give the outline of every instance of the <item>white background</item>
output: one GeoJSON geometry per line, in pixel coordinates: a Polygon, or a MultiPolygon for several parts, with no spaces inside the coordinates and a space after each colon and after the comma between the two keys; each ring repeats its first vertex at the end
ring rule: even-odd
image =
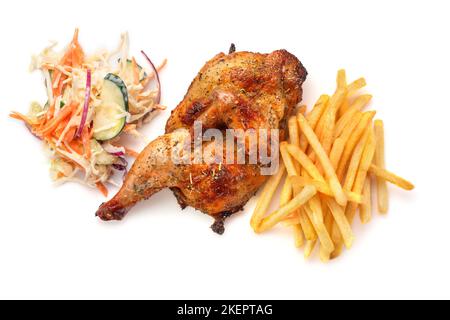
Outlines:
{"type": "Polygon", "coordinates": [[[9,1],[0,11],[1,67],[0,86],[1,188],[0,227],[0,298],[267,298],[450,298],[449,213],[449,90],[450,56],[448,32],[450,26],[448,1],[303,1],[223,1],[219,2],[169,1],[88,1],[68,2],[42,1],[9,1]],[[255,235],[248,224],[255,200],[249,201],[245,211],[230,218],[224,236],[218,236],[209,229],[212,219],[191,209],[181,211],[170,191],[164,191],[138,206],[121,222],[105,223],[93,217],[98,205],[104,200],[98,192],[76,184],[54,187],[48,175],[48,162],[38,141],[29,134],[22,124],[7,117],[10,110],[26,112],[30,101],[44,98],[45,94],[40,75],[27,73],[31,54],[39,52],[52,39],[66,45],[76,26],[80,27],[80,41],[88,53],[100,48],[115,48],[121,32],[129,30],[132,52],[137,55],[140,49],[145,49],[157,63],[167,56],[169,64],[162,73],[163,101],[170,108],[148,125],[144,133],[152,139],[161,133],[169,113],[183,97],[191,81],[203,64],[218,52],[227,50],[232,41],[241,50],[269,52],[283,47],[300,58],[310,74],[304,86],[304,101],[309,105],[322,93],[333,93],[336,69],[346,68],[350,79],[365,76],[368,82],[367,91],[374,95],[372,106],[385,122],[387,141],[387,164],[389,169],[413,181],[417,188],[410,194],[390,186],[391,200],[389,216],[376,216],[368,226],[355,225],[356,239],[354,247],[337,260],[323,266],[316,255],[309,261],[304,261],[302,252],[294,247],[291,233],[283,228],[263,235],[255,235]]]}

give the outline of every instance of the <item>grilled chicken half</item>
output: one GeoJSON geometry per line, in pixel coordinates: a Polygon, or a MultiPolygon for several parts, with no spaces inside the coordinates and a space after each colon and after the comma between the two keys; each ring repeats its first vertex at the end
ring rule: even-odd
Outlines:
{"type": "MultiPolygon", "coordinates": [[[[267,176],[261,175],[261,164],[228,164],[225,160],[226,150],[223,150],[223,162],[218,164],[205,162],[194,164],[174,162],[171,155],[184,152],[179,147],[193,144],[193,126],[195,121],[201,121],[204,130],[214,128],[221,130],[230,129],[281,129],[282,136],[286,120],[302,97],[302,84],[306,78],[307,72],[301,63],[295,56],[284,50],[280,50],[267,54],[247,52],[220,53],[205,64],[191,84],[185,97],[173,111],[166,125],[166,133],[149,144],[139,155],[128,174],[119,192],[109,201],[101,205],[96,214],[103,220],[121,220],[133,205],[142,200],[165,188],[171,188],[182,208],[191,206],[215,218],[212,229],[219,234],[224,232],[223,222],[226,217],[240,210],[266,180],[267,176]]],[[[211,147],[217,141],[203,142],[203,149],[211,147]]],[[[181,156],[192,160],[195,154],[181,154],[181,156]]]]}

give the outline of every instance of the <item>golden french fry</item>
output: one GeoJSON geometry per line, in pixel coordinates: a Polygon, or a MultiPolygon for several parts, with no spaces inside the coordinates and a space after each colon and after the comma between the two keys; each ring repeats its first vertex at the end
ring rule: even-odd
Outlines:
{"type": "Polygon", "coordinates": [[[363,191],[363,202],[360,206],[360,219],[363,224],[364,224],[368,223],[371,219],[371,201],[372,203],[371,194],[371,179],[369,174],[366,179],[364,184],[363,191]]]}
{"type": "Polygon", "coordinates": [[[326,251],[326,249],[321,245],[320,244],[319,252],[319,256],[322,263],[328,263],[330,260],[330,253],[326,251]]]}
{"type": "Polygon", "coordinates": [[[326,250],[331,253],[334,249],[334,245],[332,240],[326,228],[324,223],[317,214],[317,213],[312,211],[310,207],[307,205],[303,207],[303,208],[307,214],[313,225],[316,232],[321,245],[323,245],[325,249],[326,250]]]}
{"type": "Polygon", "coordinates": [[[288,144],[288,143],[284,141],[280,143],[280,152],[288,174],[288,176],[294,176],[298,175],[298,172],[290,155],[287,148],[288,144]]]}
{"type": "Polygon", "coordinates": [[[347,86],[346,73],[345,69],[342,69],[338,70],[336,82],[337,82],[337,87],[340,88],[346,88],[347,86]]]}
{"type": "MultiPolygon", "coordinates": [[[[288,126],[289,134],[290,144],[294,145],[298,147],[300,146],[299,135],[298,125],[297,123],[296,116],[293,116],[289,118],[288,122],[288,126]]],[[[300,167],[298,163],[294,163],[294,167],[295,167],[297,172],[300,173],[300,167]]]]}
{"type": "Polygon", "coordinates": [[[365,78],[362,77],[358,79],[349,84],[347,89],[348,89],[349,94],[353,94],[358,90],[366,86],[366,82],[365,78]]]}
{"type": "Polygon", "coordinates": [[[340,138],[335,139],[332,148],[330,152],[330,161],[334,169],[336,170],[339,163],[339,161],[345,146],[345,142],[344,139],[339,137],[340,138]]]}
{"type": "Polygon", "coordinates": [[[316,217],[322,222],[324,222],[324,215],[322,207],[320,195],[318,194],[317,194],[312,198],[311,198],[308,204],[309,204],[310,209],[314,212],[316,217]]]}
{"type": "Polygon", "coordinates": [[[358,143],[355,148],[351,157],[344,183],[343,188],[348,191],[352,190],[353,186],[358,170],[363,153],[371,129],[372,128],[368,127],[358,143]]]}
{"type": "MultiPolygon", "coordinates": [[[[345,215],[343,208],[333,199],[327,199],[327,204],[334,218],[336,224],[339,229],[344,242],[347,248],[351,248],[354,238],[353,232],[349,223],[345,215]]],[[[350,203],[351,206],[354,203],[350,203]]]]}
{"type": "MultiPolygon", "coordinates": [[[[332,233],[333,217],[328,208],[326,207],[324,211],[324,223],[329,235],[333,234],[332,233]]],[[[331,256],[330,257],[331,253],[322,245],[320,245],[319,254],[321,261],[325,263],[329,261],[331,256]]]]}
{"type": "Polygon", "coordinates": [[[299,133],[298,126],[296,118],[296,116],[291,116],[288,121],[289,137],[291,145],[292,144],[296,146],[299,146],[299,133]]]}
{"type": "Polygon", "coordinates": [[[367,94],[357,97],[355,100],[349,107],[348,109],[343,115],[337,122],[335,128],[335,133],[334,131],[335,137],[336,137],[340,136],[348,123],[354,116],[357,112],[361,110],[371,101],[372,97],[372,95],[367,94]]]}
{"type": "Polygon", "coordinates": [[[341,232],[335,220],[334,222],[334,218],[330,210],[331,224],[331,229],[330,233],[334,244],[335,245],[335,249],[330,255],[330,259],[334,259],[340,256],[343,250],[343,238],[342,240],[341,232]]]}
{"type": "Polygon", "coordinates": [[[269,230],[284,218],[294,211],[295,211],[301,207],[312,197],[316,194],[316,188],[313,186],[306,186],[302,191],[284,206],[280,208],[268,216],[263,219],[257,229],[257,232],[263,232],[269,230]]]}
{"type": "MultiPolygon", "coordinates": [[[[317,191],[328,196],[334,197],[332,196],[334,196],[328,184],[325,183],[325,182],[312,179],[306,177],[298,176],[293,176],[288,179],[292,181],[292,183],[297,184],[302,187],[303,187],[307,185],[313,185],[316,187],[317,191]]],[[[353,202],[359,204],[363,203],[363,199],[361,194],[358,194],[352,191],[344,191],[348,199],[348,201],[353,202]]]]}
{"type": "Polygon", "coordinates": [[[304,244],[303,232],[300,224],[298,223],[292,226],[294,232],[294,236],[295,246],[298,248],[302,247],[304,244]]]}
{"type": "Polygon", "coordinates": [[[328,155],[331,150],[332,145],[334,138],[334,131],[337,113],[342,103],[346,96],[346,88],[338,88],[331,98],[329,102],[328,106],[324,114],[325,119],[324,119],[322,131],[320,138],[323,148],[328,155]]]}
{"type": "MultiPolygon", "coordinates": [[[[314,130],[323,113],[327,106],[330,97],[327,95],[321,95],[315,104],[311,112],[306,115],[306,118],[311,127],[314,130]]],[[[300,139],[300,148],[305,152],[307,148],[308,144],[308,142],[305,136],[301,134],[300,139]]]]}
{"type": "Polygon", "coordinates": [[[335,259],[341,255],[343,250],[343,243],[341,242],[335,244],[335,250],[331,253],[330,258],[331,259],[335,259]]]}
{"type": "Polygon", "coordinates": [[[342,188],[332,165],[325,151],[322,147],[316,135],[303,116],[299,115],[297,118],[300,127],[303,133],[306,137],[309,143],[313,149],[319,160],[325,172],[328,182],[333,193],[338,203],[343,206],[347,204],[347,198],[342,188]]]}
{"type": "MultiPolygon", "coordinates": [[[[374,162],[379,168],[385,169],[385,164],[384,131],[384,125],[382,120],[375,120],[374,126],[376,143],[376,148],[374,162]]],[[[378,211],[383,214],[387,213],[388,209],[389,200],[388,195],[388,190],[386,180],[380,177],[376,177],[377,193],[377,197],[378,211]]]]}
{"type": "Polygon", "coordinates": [[[292,198],[293,194],[292,184],[290,179],[288,178],[286,178],[281,191],[280,198],[280,206],[282,206],[289,202],[292,198]]]}
{"type": "MultiPolygon", "coordinates": [[[[335,245],[335,246],[340,243],[342,243],[342,239],[341,232],[338,225],[334,219],[334,218],[332,215],[333,218],[331,236],[333,241],[335,245]]],[[[331,214],[331,211],[330,212],[331,214]]]]}
{"type": "Polygon", "coordinates": [[[314,129],[316,128],[317,124],[322,116],[327,107],[330,97],[329,95],[321,95],[315,104],[311,112],[306,115],[306,118],[311,127],[314,129]]]}
{"type": "Polygon", "coordinates": [[[351,134],[347,142],[340,160],[339,165],[337,171],[337,176],[339,177],[339,181],[342,181],[344,177],[348,162],[356,145],[365,131],[372,119],[375,115],[375,111],[369,111],[364,113],[361,120],[351,134]]]}
{"type": "Polygon", "coordinates": [[[370,172],[376,176],[382,178],[391,183],[396,185],[401,188],[406,190],[410,190],[414,189],[414,185],[410,182],[398,176],[393,173],[379,167],[373,164],[371,165],[370,166],[370,172]]]}
{"type": "MultiPolygon", "coordinates": [[[[369,168],[372,162],[375,151],[375,139],[374,132],[372,128],[370,128],[369,135],[363,153],[356,178],[353,187],[353,191],[357,193],[361,193],[362,192],[369,168]]],[[[347,207],[345,213],[348,220],[351,225],[355,215],[358,205],[351,202],[347,207]]]]}
{"type": "Polygon", "coordinates": [[[265,214],[266,214],[274,194],[282,178],[286,171],[284,164],[280,162],[280,167],[278,171],[275,175],[271,176],[264,186],[264,187],[259,198],[250,222],[252,228],[256,231],[265,214]]]}
{"type": "Polygon", "coordinates": [[[308,240],[306,243],[304,251],[304,255],[305,259],[308,259],[311,255],[314,249],[317,242],[317,240],[308,240]]]}

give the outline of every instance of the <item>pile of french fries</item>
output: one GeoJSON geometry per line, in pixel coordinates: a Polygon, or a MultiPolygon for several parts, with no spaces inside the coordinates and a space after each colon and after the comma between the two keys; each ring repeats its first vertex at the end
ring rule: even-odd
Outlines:
{"type": "Polygon", "coordinates": [[[364,77],[347,84],[345,69],[337,72],[337,88],[332,96],[322,95],[308,113],[306,106],[300,106],[296,115],[288,119],[289,141],[280,142],[280,152],[282,160],[279,171],[268,180],[263,189],[251,219],[251,226],[257,234],[269,230],[280,223],[292,229],[296,247],[304,247],[305,258],[309,257],[317,245],[320,258],[324,263],[341,255],[344,246],[349,250],[354,240],[354,236],[351,225],[358,210],[361,222],[366,223],[371,220],[372,210],[372,179],[376,180],[378,211],[384,215],[388,211],[388,196],[387,181],[407,190],[411,190],[415,187],[409,182],[385,169],[384,140],[384,128],[382,120],[373,121],[376,111],[362,111],[370,103],[372,95],[358,93],[366,84],[364,77]],[[278,209],[274,212],[267,214],[276,190],[282,185],[278,209]]]}

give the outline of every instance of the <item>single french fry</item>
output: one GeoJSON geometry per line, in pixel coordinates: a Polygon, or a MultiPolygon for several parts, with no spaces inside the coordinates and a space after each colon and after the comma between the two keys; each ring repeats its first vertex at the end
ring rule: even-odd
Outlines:
{"type": "Polygon", "coordinates": [[[288,178],[286,178],[281,191],[280,198],[280,206],[282,206],[289,202],[292,198],[293,194],[292,184],[290,179],[288,178]]]}
{"type": "MultiPolygon", "coordinates": [[[[291,144],[298,147],[300,146],[299,133],[298,126],[296,118],[296,116],[293,116],[289,118],[288,122],[288,126],[290,143],[291,144]]],[[[294,167],[295,167],[297,172],[300,173],[300,167],[298,163],[294,163],[294,167]]]]}
{"type": "Polygon", "coordinates": [[[297,118],[300,127],[303,133],[316,154],[325,172],[328,182],[333,193],[337,201],[340,205],[345,206],[347,202],[347,198],[341,186],[337,176],[329,159],[325,151],[322,147],[316,135],[303,116],[299,115],[297,118]]]}
{"type": "Polygon", "coordinates": [[[299,146],[299,133],[298,126],[296,118],[296,116],[291,116],[288,121],[289,136],[290,142],[290,143],[294,145],[299,146]]]}
{"type": "Polygon", "coordinates": [[[330,161],[334,169],[337,170],[337,167],[339,163],[340,158],[345,147],[345,143],[344,139],[339,137],[340,138],[335,139],[332,148],[330,152],[330,161]]]}
{"type": "Polygon", "coordinates": [[[325,94],[326,95],[321,95],[317,101],[316,102],[312,110],[305,116],[308,122],[313,129],[315,129],[319,121],[327,107],[328,103],[330,99],[330,96],[325,94]]]}
{"type": "MultiPolygon", "coordinates": [[[[327,204],[341,233],[344,243],[347,248],[351,248],[354,238],[353,232],[351,228],[350,224],[345,215],[345,213],[342,207],[338,205],[338,204],[333,198],[327,198],[327,204]]],[[[351,206],[354,203],[350,203],[351,206]]]]}
{"type": "Polygon", "coordinates": [[[371,173],[378,177],[382,178],[391,183],[396,185],[401,188],[406,190],[410,190],[414,189],[414,185],[410,182],[405,179],[398,176],[393,173],[379,167],[373,164],[371,164],[369,169],[371,173]]]}
{"type": "Polygon", "coordinates": [[[330,230],[331,237],[335,246],[335,250],[331,253],[330,254],[330,259],[334,259],[340,256],[343,250],[343,241],[340,229],[339,229],[338,225],[334,219],[333,214],[332,216],[331,211],[329,211],[329,214],[331,218],[331,232],[330,230]]]}
{"type": "Polygon", "coordinates": [[[372,95],[367,94],[357,97],[349,107],[348,109],[338,121],[337,121],[334,134],[336,138],[337,137],[341,135],[344,129],[348,123],[354,116],[357,112],[361,110],[371,101],[372,97],[372,95]]]}
{"type": "Polygon", "coordinates": [[[304,241],[303,232],[300,224],[298,223],[292,226],[294,234],[294,238],[295,246],[298,248],[302,247],[304,245],[304,241]]]}
{"type": "MultiPolygon", "coordinates": [[[[312,129],[315,130],[316,126],[322,115],[327,106],[330,97],[327,95],[321,95],[315,104],[311,112],[306,115],[306,118],[312,129]]],[[[305,153],[308,145],[308,141],[304,135],[300,135],[300,147],[305,153]]]]}
{"type": "Polygon", "coordinates": [[[342,239],[341,232],[338,225],[334,219],[334,217],[333,217],[331,235],[332,239],[335,245],[335,246],[340,243],[342,243],[342,239]]]}
{"type": "Polygon", "coordinates": [[[348,166],[347,172],[343,186],[344,190],[350,191],[353,187],[361,160],[366,143],[370,133],[371,127],[368,127],[365,132],[356,146],[354,150],[348,166]]]}
{"type": "Polygon", "coordinates": [[[358,90],[366,86],[366,82],[365,78],[361,77],[349,84],[347,88],[349,93],[349,95],[353,94],[358,90]]]}
{"type": "Polygon", "coordinates": [[[342,155],[339,164],[337,171],[337,175],[340,181],[342,181],[344,177],[348,162],[356,145],[365,131],[372,119],[375,115],[376,111],[369,111],[364,113],[361,120],[351,134],[346,144],[342,155]]]}
{"type": "Polygon", "coordinates": [[[304,251],[304,255],[305,259],[308,259],[311,255],[316,245],[317,241],[318,240],[308,240],[306,243],[304,251]]]}
{"type": "Polygon", "coordinates": [[[321,220],[317,213],[311,210],[310,206],[307,205],[303,207],[308,216],[312,223],[316,232],[321,245],[323,245],[325,249],[326,250],[331,253],[334,249],[334,245],[332,240],[328,232],[322,219],[321,220]]]}
{"type": "MultiPolygon", "coordinates": [[[[324,211],[324,223],[329,235],[333,234],[332,233],[333,217],[331,213],[329,211],[328,206],[324,211]]],[[[329,251],[321,244],[319,250],[319,254],[321,261],[325,263],[330,261],[331,252],[327,252],[329,251]]]]}
{"type": "Polygon", "coordinates": [[[362,191],[363,197],[363,202],[360,206],[360,219],[363,224],[364,224],[368,223],[371,219],[371,204],[372,200],[371,195],[371,179],[370,175],[368,175],[364,183],[363,192],[362,191]]]}
{"type": "MultiPolygon", "coordinates": [[[[339,70],[338,71],[336,80],[337,88],[340,89],[344,89],[346,92],[347,90],[347,80],[346,73],[345,69],[341,69],[339,70]]],[[[341,107],[346,105],[349,103],[347,98],[345,98],[342,103],[341,106],[341,107]]],[[[346,95],[347,97],[347,94],[346,95]]]]}
{"type": "MultiPolygon", "coordinates": [[[[353,191],[357,193],[362,193],[362,192],[367,175],[372,162],[375,151],[375,139],[374,132],[372,128],[370,128],[369,135],[363,153],[356,178],[353,187],[353,191]]],[[[346,212],[345,213],[348,220],[351,225],[355,215],[358,205],[351,202],[346,208],[346,212]]]]}
{"type": "MultiPolygon", "coordinates": [[[[299,185],[303,187],[307,185],[313,185],[316,187],[317,191],[325,195],[333,197],[334,196],[332,191],[327,183],[322,181],[316,180],[301,176],[293,176],[288,178],[294,183],[299,185]]],[[[344,191],[348,199],[348,201],[353,202],[359,204],[363,203],[363,199],[361,194],[358,194],[352,191],[344,191]]]]}
{"type": "Polygon", "coordinates": [[[301,207],[312,197],[316,194],[316,188],[313,186],[306,186],[302,191],[284,206],[280,208],[263,219],[260,224],[256,232],[263,232],[268,230],[275,226],[279,222],[284,218],[301,207]]]}
{"type": "Polygon", "coordinates": [[[337,88],[346,88],[347,86],[346,72],[345,69],[339,69],[337,73],[336,84],[337,82],[337,88]]]}
{"type": "Polygon", "coordinates": [[[324,222],[324,215],[320,198],[320,196],[321,195],[317,194],[315,196],[311,198],[308,204],[311,209],[315,214],[316,217],[322,222],[324,222]]]}
{"type": "MultiPolygon", "coordinates": [[[[376,143],[376,148],[374,161],[375,165],[385,170],[385,160],[384,125],[382,120],[377,119],[374,123],[374,127],[376,143]]],[[[376,177],[377,195],[377,199],[378,211],[383,214],[387,213],[389,204],[388,190],[386,180],[380,177],[376,177]]]]}
{"type": "Polygon", "coordinates": [[[266,214],[274,194],[280,182],[286,171],[285,167],[282,162],[278,171],[275,175],[271,176],[264,186],[252,216],[250,224],[255,231],[258,227],[264,216],[266,214]]]}
{"type": "Polygon", "coordinates": [[[280,151],[288,176],[294,176],[298,175],[298,172],[290,155],[287,149],[288,143],[284,141],[280,143],[280,151]]]}
{"type": "Polygon", "coordinates": [[[319,250],[319,256],[322,263],[328,263],[330,260],[330,255],[332,255],[328,252],[326,250],[323,246],[324,245],[320,245],[319,250]]]}
{"type": "Polygon", "coordinates": [[[331,252],[330,259],[335,259],[341,255],[343,250],[343,245],[342,241],[340,242],[335,244],[335,249],[332,253],[331,252]]]}

